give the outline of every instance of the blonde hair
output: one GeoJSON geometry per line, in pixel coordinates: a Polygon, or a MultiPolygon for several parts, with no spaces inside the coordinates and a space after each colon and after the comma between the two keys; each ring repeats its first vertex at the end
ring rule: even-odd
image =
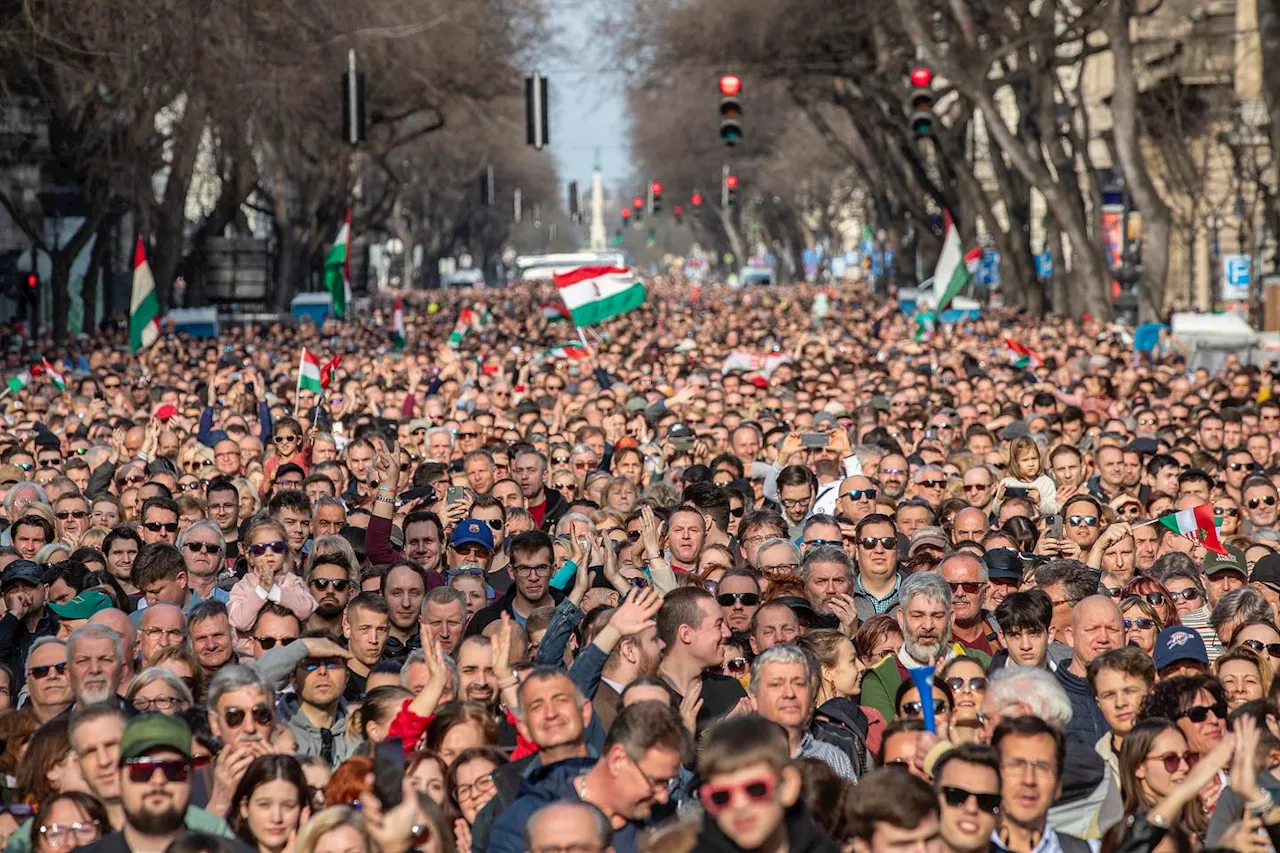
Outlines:
{"type": "Polygon", "coordinates": [[[1010,476],[1022,481],[1032,481],[1044,473],[1044,466],[1041,449],[1034,439],[1029,436],[1020,436],[1012,440],[1008,453],[1007,468],[1010,476]],[[1035,452],[1038,463],[1038,471],[1031,473],[1020,469],[1018,461],[1019,457],[1028,450],[1035,452]]]}
{"type": "Polygon", "coordinates": [[[1269,694],[1275,673],[1268,660],[1248,646],[1238,646],[1229,650],[1216,660],[1213,665],[1214,676],[1221,680],[1221,670],[1225,664],[1235,661],[1243,661],[1257,666],[1263,695],[1265,698],[1269,694]]]}
{"type": "Polygon", "coordinates": [[[298,831],[295,842],[294,853],[313,853],[321,837],[332,831],[345,826],[350,826],[359,832],[364,843],[365,853],[375,853],[375,845],[365,826],[365,822],[362,814],[349,806],[330,806],[312,816],[298,831]]]}

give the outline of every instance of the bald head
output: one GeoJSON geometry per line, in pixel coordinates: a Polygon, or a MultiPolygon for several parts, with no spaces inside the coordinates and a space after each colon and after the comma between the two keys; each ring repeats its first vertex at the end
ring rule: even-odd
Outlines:
{"type": "Polygon", "coordinates": [[[131,653],[136,649],[137,637],[137,631],[129,615],[116,608],[108,608],[95,613],[88,621],[92,623],[101,623],[111,628],[121,635],[124,639],[126,651],[131,653]]]}
{"type": "Polygon", "coordinates": [[[1100,595],[1093,595],[1082,600],[1072,612],[1070,624],[1066,631],[1066,642],[1073,648],[1072,672],[1083,677],[1085,668],[1103,652],[1123,646],[1123,617],[1119,608],[1111,598],[1100,595]]]}
{"type": "Polygon", "coordinates": [[[958,544],[968,541],[981,543],[988,530],[988,517],[984,511],[975,507],[966,507],[958,512],[955,516],[952,523],[952,538],[954,543],[958,544]]]}
{"type": "Polygon", "coordinates": [[[561,849],[589,849],[604,850],[610,848],[613,834],[610,822],[601,811],[591,804],[581,801],[563,801],[544,806],[529,817],[524,826],[526,849],[535,850],[550,847],[561,849]]]}

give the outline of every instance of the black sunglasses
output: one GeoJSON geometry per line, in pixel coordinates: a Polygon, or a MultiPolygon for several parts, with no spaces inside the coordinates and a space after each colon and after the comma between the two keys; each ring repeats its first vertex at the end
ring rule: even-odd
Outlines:
{"type": "Polygon", "coordinates": [[[979,810],[988,814],[996,814],[1000,811],[1001,801],[1001,793],[976,793],[963,788],[951,786],[943,786],[941,789],[948,807],[959,808],[965,805],[971,797],[975,798],[979,810]]]}
{"type": "Polygon", "coordinates": [[[188,541],[184,546],[190,553],[194,554],[203,552],[203,553],[211,555],[219,553],[221,549],[217,544],[211,543],[206,543],[194,542],[188,541]]]}
{"type": "Polygon", "coordinates": [[[1265,652],[1274,657],[1280,657],[1280,643],[1265,643],[1259,640],[1241,640],[1240,645],[1245,646],[1258,652],[1265,652]]]}
{"type": "Polygon", "coordinates": [[[53,671],[60,675],[65,673],[67,664],[64,662],[55,664],[31,667],[29,673],[32,677],[38,680],[44,679],[53,671]]]}
{"type": "Polygon", "coordinates": [[[165,523],[157,522],[146,522],[142,525],[151,532],[159,532],[163,531],[171,533],[177,532],[179,528],[178,522],[165,523]]]}
{"type": "Polygon", "coordinates": [[[1195,724],[1199,724],[1206,721],[1211,712],[1221,721],[1227,720],[1228,708],[1226,702],[1219,702],[1209,706],[1196,706],[1179,713],[1178,718],[1186,718],[1195,724]]]}
{"type": "Polygon", "coordinates": [[[758,605],[760,601],[760,594],[747,592],[745,593],[720,593],[716,599],[718,604],[723,607],[731,607],[738,603],[742,604],[745,607],[753,607],[758,605]]]}
{"type": "Polygon", "coordinates": [[[274,648],[278,643],[282,645],[292,642],[298,638],[292,637],[287,637],[279,638],[267,636],[255,636],[255,638],[264,650],[268,650],[274,648]]]}
{"type": "Polygon", "coordinates": [[[351,583],[348,579],[339,579],[315,578],[310,581],[310,586],[322,592],[327,591],[332,586],[335,591],[339,593],[346,591],[351,583]]]}
{"type": "MultiPolygon", "coordinates": [[[[255,723],[264,726],[272,724],[275,719],[272,710],[266,704],[258,704],[253,707],[251,711],[233,706],[228,708],[224,714],[224,721],[230,728],[238,728],[244,721],[247,715],[251,713],[255,723]]],[[[269,647],[264,645],[264,649],[269,647]]]]}

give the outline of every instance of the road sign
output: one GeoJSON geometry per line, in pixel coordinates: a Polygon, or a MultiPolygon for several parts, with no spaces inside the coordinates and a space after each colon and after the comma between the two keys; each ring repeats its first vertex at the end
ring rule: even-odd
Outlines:
{"type": "Polygon", "coordinates": [[[1037,277],[1043,280],[1051,279],[1053,272],[1053,268],[1052,255],[1048,250],[1039,252],[1035,256],[1035,265],[1037,277]]]}
{"type": "Polygon", "coordinates": [[[1240,302],[1247,301],[1249,297],[1251,280],[1251,259],[1249,255],[1235,254],[1227,254],[1222,256],[1222,270],[1221,297],[1223,302],[1240,302]]]}

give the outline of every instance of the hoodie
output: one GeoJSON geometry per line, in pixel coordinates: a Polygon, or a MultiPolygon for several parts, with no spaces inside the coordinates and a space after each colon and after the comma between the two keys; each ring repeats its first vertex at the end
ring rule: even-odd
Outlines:
{"type": "MultiPolygon", "coordinates": [[[[517,799],[505,810],[495,823],[489,838],[488,853],[525,853],[527,848],[523,834],[525,824],[530,816],[544,805],[561,800],[580,801],[575,784],[576,779],[590,771],[596,765],[596,759],[581,758],[566,760],[531,771],[521,785],[517,799]]],[[[614,853],[638,853],[636,824],[630,822],[614,832],[613,845],[614,853]]]]}
{"type": "MultiPolygon", "coordinates": [[[[794,805],[786,810],[784,816],[788,853],[836,853],[841,849],[813,820],[802,798],[794,805]]],[[[711,815],[704,814],[702,827],[695,849],[709,853],[738,853],[743,850],[723,833],[711,815]]]]}

